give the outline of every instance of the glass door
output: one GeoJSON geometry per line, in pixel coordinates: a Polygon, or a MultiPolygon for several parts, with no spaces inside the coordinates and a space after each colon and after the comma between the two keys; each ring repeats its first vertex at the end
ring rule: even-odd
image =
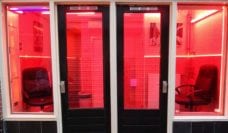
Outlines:
{"type": "Polygon", "coordinates": [[[109,133],[110,131],[110,118],[109,81],[109,8],[105,6],[58,6],[59,32],[60,65],[61,73],[61,93],[62,105],[63,127],[63,133],[69,133],[109,133]]]}
{"type": "Polygon", "coordinates": [[[168,66],[168,46],[169,24],[169,6],[128,6],[122,5],[117,7],[117,20],[118,30],[117,28],[118,66],[118,115],[119,133],[166,133],[167,120],[167,110],[168,66]]]}

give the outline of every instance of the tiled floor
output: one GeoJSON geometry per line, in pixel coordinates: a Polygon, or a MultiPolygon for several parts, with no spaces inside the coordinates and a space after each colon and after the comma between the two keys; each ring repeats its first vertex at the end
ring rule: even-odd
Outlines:
{"type": "Polygon", "coordinates": [[[57,129],[56,122],[54,121],[47,121],[43,122],[39,121],[6,121],[4,126],[5,133],[57,133],[57,129]]]}
{"type": "Polygon", "coordinates": [[[228,133],[228,122],[174,122],[174,124],[173,133],[228,133]]]}
{"type": "MultiPolygon", "coordinates": [[[[54,121],[10,121],[5,121],[4,123],[5,131],[4,133],[57,133],[57,129],[56,122],[54,121]]],[[[173,133],[228,133],[228,122],[174,122],[174,124],[173,133]]],[[[3,124],[1,121],[0,128],[0,133],[3,133],[2,129],[3,129],[3,124]]]]}

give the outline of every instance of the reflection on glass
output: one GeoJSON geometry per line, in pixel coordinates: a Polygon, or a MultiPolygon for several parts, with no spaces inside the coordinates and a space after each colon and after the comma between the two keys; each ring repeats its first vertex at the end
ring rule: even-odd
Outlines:
{"type": "Polygon", "coordinates": [[[185,5],[187,6],[179,6],[178,14],[177,33],[177,39],[176,72],[176,102],[175,111],[177,115],[196,115],[198,114],[203,115],[214,114],[214,115],[223,113],[223,92],[224,94],[223,86],[221,86],[223,77],[221,71],[223,71],[222,63],[223,57],[222,40],[223,10],[221,6],[212,6],[214,7],[204,6],[193,7],[185,5]]]}
{"type": "Polygon", "coordinates": [[[7,6],[7,23],[8,45],[8,53],[10,76],[10,91],[11,109],[12,113],[25,112],[53,112],[52,84],[51,56],[50,49],[50,32],[49,15],[43,13],[49,11],[48,6],[7,6]]]}
{"type": "Polygon", "coordinates": [[[160,40],[161,36],[160,13],[124,13],[124,109],[159,109],[159,89],[160,67],[160,40]]]}
{"type": "Polygon", "coordinates": [[[103,79],[103,55],[102,20],[102,13],[96,12],[66,12],[67,30],[66,28],[67,36],[67,53],[68,87],[68,97],[69,109],[75,109],[84,108],[88,109],[93,108],[103,108],[104,104],[103,97],[103,84],[104,86],[103,79]]]}

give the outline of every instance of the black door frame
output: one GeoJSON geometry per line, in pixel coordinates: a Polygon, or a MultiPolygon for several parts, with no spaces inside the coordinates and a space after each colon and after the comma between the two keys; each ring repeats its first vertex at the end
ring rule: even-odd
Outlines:
{"type": "Polygon", "coordinates": [[[67,62],[66,55],[67,57],[67,53],[66,26],[66,11],[70,9],[71,6],[81,6],[79,5],[58,5],[58,25],[59,47],[59,51],[60,73],[60,79],[61,81],[65,81],[65,93],[61,93],[62,115],[63,133],[68,133],[73,129],[67,129],[67,124],[68,126],[70,122],[74,123],[78,126],[77,128],[83,132],[89,132],[97,130],[98,132],[102,129],[102,133],[105,127],[105,133],[111,133],[110,110],[110,62],[109,37],[109,6],[103,5],[84,5],[81,7],[85,6],[89,6],[96,7],[98,8],[91,11],[97,12],[101,12],[103,17],[102,17],[103,48],[103,67],[104,99],[104,108],[102,109],[80,109],[69,111],[68,109],[67,78],[67,62]],[[77,118],[77,120],[69,121],[69,116],[72,120],[77,118]],[[86,118],[90,117],[89,118],[91,117],[91,119],[86,119],[86,118]],[[88,126],[88,124],[91,124],[91,127],[88,126]],[[85,119],[79,119],[80,118],[84,118],[85,116],[85,119]],[[76,124],[80,123],[80,125],[76,124]]]}
{"type": "MultiPolygon", "coordinates": [[[[118,78],[117,83],[118,91],[117,89],[118,99],[118,132],[121,133],[123,132],[123,125],[127,119],[130,120],[131,119],[126,117],[145,117],[145,119],[139,120],[139,122],[138,123],[134,123],[132,124],[140,124],[144,122],[150,122],[150,120],[151,119],[147,119],[147,117],[161,115],[160,116],[161,125],[160,130],[161,128],[160,133],[166,133],[167,131],[167,105],[168,95],[168,91],[167,89],[167,93],[162,93],[162,85],[163,81],[167,81],[168,83],[168,64],[169,42],[169,6],[167,5],[152,6],[132,5],[117,5],[117,74],[118,78]],[[161,14],[161,49],[160,53],[161,57],[160,62],[160,82],[159,80],[160,86],[160,105],[159,111],[153,110],[124,110],[123,90],[124,80],[123,76],[124,72],[124,57],[123,59],[124,52],[123,23],[124,21],[123,14],[128,12],[131,13],[147,13],[160,12],[161,14]],[[143,7],[146,9],[144,10],[131,10],[130,12],[130,7],[143,7]],[[153,8],[156,9],[157,7],[157,10],[153,10],[153,8]]],[[[153,123],[153,121],[151,121],[151,123],[153,123]]]]}

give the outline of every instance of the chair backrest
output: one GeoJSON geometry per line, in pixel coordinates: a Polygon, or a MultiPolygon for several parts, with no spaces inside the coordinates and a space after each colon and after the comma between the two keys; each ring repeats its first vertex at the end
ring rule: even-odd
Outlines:
{"type": "Polygon", "coordinates": [[[23,94],[25,94],[30,98],[40,98],[52,95],[52,90],[50,84],[49,78],[48,77],[48,73],[46,69],[41,67],[36,67],[32,68],[27,68],[23,70],[22,74],[22,78],[23,90],[22,88],[23,94]]]}
{"type": "Polygon", "coordinates": [[[196,90],[205,90],[203,91],[198,92],[200,93],[196,93],[196,96],[203,98],[207,100],[211,100],[215,95],[216,94],[218,75],[218,71],[217,66],[213,65],[205,65],[201,66],[196,80],[195,87],[196,90]]]}

